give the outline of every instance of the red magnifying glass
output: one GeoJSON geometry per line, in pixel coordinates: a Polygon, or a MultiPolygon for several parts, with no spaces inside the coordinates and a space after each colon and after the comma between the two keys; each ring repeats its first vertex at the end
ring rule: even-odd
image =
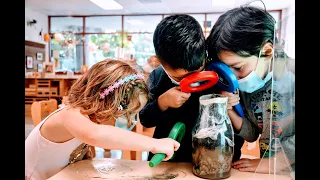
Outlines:
{"type": "Polygon", "coordinates": [[[197,72],[187,76],[180,81],[180,88],[182,92],[184,92],[189,93],[202,91],[207,89],[213,86],[218,83],[219,78],[217,73],[213,71],[200,71],[202,72],[197,72]]]}

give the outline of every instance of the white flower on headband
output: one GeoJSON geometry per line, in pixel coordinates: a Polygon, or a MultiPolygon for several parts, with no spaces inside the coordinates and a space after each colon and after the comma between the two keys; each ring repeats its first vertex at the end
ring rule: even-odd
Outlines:
{"type": "Polygon", "coordinates": [[[123,109],[122,105],[119,105],[118,110],[118,111],[122,111],[123,109]]]}
{"type": "Polygon", "coordinates": [[[118,88],[121,85],[130,81],[137,79],[144,79],[144,76],[141,74],[133,74],[131,75],[130,75],[116,82],[112,85],[107,88],[101,93],[100,94],[100,99],[104,99],[106,95],[107,96],[110,93],[114,91],[114,89],[118,88]]]}

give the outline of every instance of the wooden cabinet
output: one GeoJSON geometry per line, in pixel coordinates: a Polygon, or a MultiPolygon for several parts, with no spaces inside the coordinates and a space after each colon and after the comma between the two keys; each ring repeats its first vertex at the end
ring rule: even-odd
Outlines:
{"type": "Polygon", "coordinates": [[[79,78],[79,76],[71,77],[66,77],[61,75],[61,76],[54,77],[50,78],[30,78],[26,77],[25,80],[25,115],[30,115],[30,108],[31,104],[35,101],[47,100],[53,98],[57,100],[59,104],[64,96],[67,96],[69,90],[75,80],[79,78]]]}

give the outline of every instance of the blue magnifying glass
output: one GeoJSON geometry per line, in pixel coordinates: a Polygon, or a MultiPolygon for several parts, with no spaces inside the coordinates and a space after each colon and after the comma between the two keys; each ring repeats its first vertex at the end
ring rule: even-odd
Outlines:
{"type": "MultiPolygon", "coordinates": [[[[238,88],[239,86],[238,81],[235,75],[231,69],[225,64],[221,62],[213,62],[207,66],[206,69],[206,70],[215,71],[218,75],[219,79],[216,85],[221,89],[231,93],[235,92],[238,88]]],[[[240,117],[244,117],[244,113],[240,103],[234,106],[233,107],[233,108],[240,117]]]]}

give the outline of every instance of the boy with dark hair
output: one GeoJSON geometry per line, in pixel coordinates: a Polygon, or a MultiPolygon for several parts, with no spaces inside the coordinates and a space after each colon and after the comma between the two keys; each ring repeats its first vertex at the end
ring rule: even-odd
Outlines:
{"type": "MultiPolygon", "coordinates": [[[[199,97],[202,95],[217,92],[214,87],[207,90],[190,94],[190,93],[180,92],[179,83],[183,78],[192,73],[201,71],[205,68],[206,51],[205,38],[201,27],[197,20],[189,15],[179,14],[166,17],[158,24],[154,33],[153,41],[155,49],[156,55],[161,65],[152,71],[148,79],[148,83],[151,98],[145,107],[140,112],[140,122],[145,128],[156,127],[153,137],[158,138],[167,137],[175,123],[182,122],[186,125],[186,132],[179,149],[175,154],[175,158],[170,161],[181,162],[192,162],[192,139],[191,135],[192,129],[199,115],[199,97]]],[[[149,161],[153,155],[150,152],[148,159],[149,161]]],[[[240,149],[238,150],[241,154],[240,149]]]]}

